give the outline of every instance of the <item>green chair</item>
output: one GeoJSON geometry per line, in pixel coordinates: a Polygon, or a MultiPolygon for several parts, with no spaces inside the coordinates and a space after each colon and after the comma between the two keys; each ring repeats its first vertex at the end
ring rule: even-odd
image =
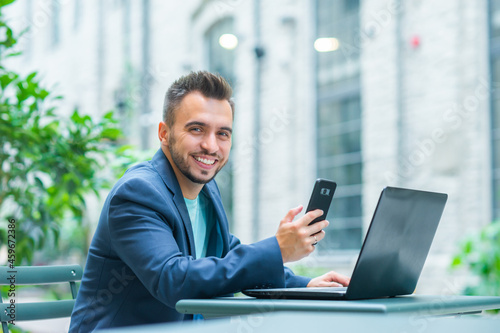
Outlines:
{"type": "Polygon", "coordinates": [[[17,297],[10,297],[6,300],[3,300],[0,294],[0,319],[4,333],[8,333],[8,323],[15,313],[15,317],[15,321],[23,321],[47,319],[67,317],[71,315],[74,305],[77,292],[76,281],[80,281],[83,273],[82,268],[78,265],[63,265],[59,266],[20,266],[12,269],[5,266],[0,267],[0,286],[10,286],[10,289],[14,290],[16,296],[20,295],[17,286],[22,285],[40,285],[69,282],[73,299],[52,301],[25,303],[19,303],[17,297]],[[15,312],[12,308],[11,299],[15,299],[15,312]]]}

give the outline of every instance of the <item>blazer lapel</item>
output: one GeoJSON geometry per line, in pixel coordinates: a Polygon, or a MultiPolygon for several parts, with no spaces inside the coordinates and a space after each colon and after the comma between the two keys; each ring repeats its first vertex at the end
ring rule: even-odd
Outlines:
{"type": "Polygon", "coordinates": [[[219,257],[224,257],[227,252],[229,248],[229,234],[227,218],[221,201],[220,196],[216,187],[215,181],[211,181],[204,186],[203,190],[210,199],[213,205],[216,215],[217,219],[213,229],[212,230],[208,248],[207,255],[213,255],[219,257]]]}
{"type": "Polygon", "coordinates": [[[189,254],[196,258],[194,239],[193,230],[187,209],[181,189],[174,172],[173,169],[165,155],[161,149],[159,149],[154,156],[151,163],[161,177],[165,185],[173,195],[173,201],[178,211],[183,223],[189,246],[189,254]]]}

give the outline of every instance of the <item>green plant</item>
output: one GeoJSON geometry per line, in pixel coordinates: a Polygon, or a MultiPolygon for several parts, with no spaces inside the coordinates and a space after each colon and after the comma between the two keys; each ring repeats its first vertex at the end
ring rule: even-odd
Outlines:
{"type": "Polygon", "coordinates": [[[296,264],[292,266],[292,269],[295,274],[307,277],[314,278],[318,276],[322,275],[332,270],[330,269],[325,267],[321,267],[309,265],[300,264],[296,264]]]}
{"type": "Polygon", "coordinates": [[[118,144],[118,139],[123,135],[111,111],[97,119],[74,110],[69,117],[61,116],[59,109],[63,102],[62,97],[54,94],[42,85],[36,72],[24,76],[8,69],[5,64],[6,59],[21,54],[15,49],[18,38],[6,22],[1,10],[13,0],[0,1],[0,214],[0,234],[1,244],[7,240],[7,234],[15,234],[15,256],[9,257],[9,263],[17,265],[23,263],[31,264],[35,251],[42,249],[47,241],[49,247],[57,248],[62,224],[69,221],[77,229],[82,227],[82,220],[86,207],[86,197],[92,194],[98,196],[101,190],[108,187],[114,179],[113,175],[99,171],[110,165],[110,160],[120,160],[123,167],[133,162],[129,149],[118,144]]]}
{"type": "Polygon", "coordinates": [[[466,287],[464,293],[468,295],[481,295],[496,296],[500,295],[500,220],[484,227],[479,233],[469,236],[463,243],[460,248],[460,252],[454,257],[451,265],[452,268],[465,267],[473,274],[479,278],[478,283],[466,287]]]}

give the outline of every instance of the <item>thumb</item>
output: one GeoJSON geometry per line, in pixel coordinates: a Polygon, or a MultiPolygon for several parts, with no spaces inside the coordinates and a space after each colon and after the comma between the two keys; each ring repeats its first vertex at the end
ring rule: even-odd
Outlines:
{"type": "Polygon", "coordinates": [[[328,286],[331,287],[343,287],[343,285],[337,282],[336,282],[330,281],[332,282],[328,282],[328,286]]]}

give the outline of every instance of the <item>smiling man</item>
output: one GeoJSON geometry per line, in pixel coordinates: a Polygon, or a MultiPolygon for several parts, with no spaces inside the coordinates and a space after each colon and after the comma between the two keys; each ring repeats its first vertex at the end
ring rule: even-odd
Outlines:
{"type": "Polygon", "coordinates": [[[228,161],[231,146],[234,109],[231,86],[221,77],[207,72],[196,72],[180,78],[168,89],[165,101],[163,119],[157,130],[161,146],[151,161],[142,163],[129,169],[113,188],[107,198],[90,248],[82,281],[71,320],[70,332],[91,332],[93,329],[184,320],[193,320],[192,316],[180,314],[175,309],[176,301],[186,298],[207,298],[231,294],[245,289],[265,287],[334,286],[349,284],[349,279],[334,272],[312,279],[294,275],[283,263],[299,260],[314,251],[314,245],[324,237],[324,228],[329,224],[325,220],[309,226],[310,221],[323,214],[319,210],[308,213],[294,221],[302,206],[290,210],[279,224],[276,235],[253,244],[244,245],[230,233],[217,184],[213,179],[228,161]]]}
{"type": "Polygon", "coordinates": [[[196,198],[204,185],[213,179],[227,162],[231,146],[232,124],[233,117],[231,103],[227,100],[220,100],[203,95],[201,91],[193,91],[185,96],[177,107],[174,96],[168,100],[172,102],[166,109],[164,116],[166,122],[161,122],[159,126],[159,137],[162,144],[161,148],[172,166],[185,198],[192,199],[196,198]],[[179,108],[179,112],[175,113],[176,108],[179,108]]]}

